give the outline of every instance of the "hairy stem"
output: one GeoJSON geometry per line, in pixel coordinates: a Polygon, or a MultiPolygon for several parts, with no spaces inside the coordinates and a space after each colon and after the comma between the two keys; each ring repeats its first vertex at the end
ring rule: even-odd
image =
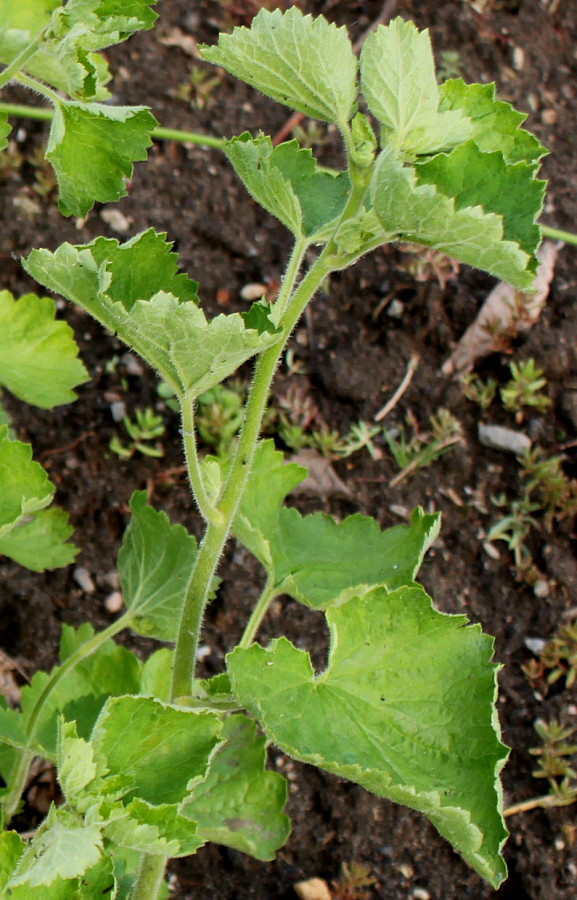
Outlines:
{"type": "Polygon", "coordinates": [[[38,34],[21,52],[17,57],[0,72],[0,89],[11,80],[12,80],[38,50],[43,42],[48,26],[44,26],[38,34]]]}
{"type": "Polygon", "coordinates": [[[147,854],[142,858],[139,871],[129,896],[130,900],[157,900],[164,885],[164,875],[167,862],[167,858],[159,855],[147,854]]]}
{"type": "Polygon", "coordinates": [[[260,626],[272,602],[278,594],[273,578],[270,574],[259,599],[250,616],[238,646],[242,649],[247,649],[253,641],[260,626]]]}
{"type": "Polygon", "coordinates": [[[217,524],[221,519],[220,513],[207,494],[198,456],[194,418],[194,400],[185,395],[181,403],[183,445],[189,479],[192,491],[200,512],[205,521],[217,524]]]}

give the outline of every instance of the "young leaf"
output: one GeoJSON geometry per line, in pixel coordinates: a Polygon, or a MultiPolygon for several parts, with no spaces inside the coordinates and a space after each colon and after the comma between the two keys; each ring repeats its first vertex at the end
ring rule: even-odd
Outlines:
{"type": "Polygon", "coordinates": [[[335,175],[319,171],[316,162],[309,149],[300,149],[296,141],[285,142],[274,148],[269,136],[261,136],[255,139],[246,133],[227,142],[224,151],[249,192],[262,206],[275,216],[297,237],[309,237],[311,241],[319,241],[330,234],[330,226],[343,210],[350,190],[350,184],[346,171],[335,175]]]}
{"type": "Polygon", "coordinates": [[[62,102],[56,106],[45,155],[54,168],[59,187],[59,208],[64,215],[84,216],[96,202],[116,201],[127,194],[125,181],[132,176],[133,162],[146,159],[146,150],[152,144],[151,132],[158,122],[145,107],[111,107],[94,103],[62,102]]]}
{"type": "MultiPolygon", "coordinates": [[[[432,247],[470,265],[483,269],[520,288],[531,287],[537,262],[515,242],[504,239],[504,224],[501,216],[491,212],[486,212],[478,205],[457,209],[453,199],[442,194],[431,184],[419,184],[415,168],[403,165],[401,160],[390,148],[382,151],[376,163],[371,186],[373,208],[384,230],[397,234],[399,239],[432,247]]],[[[508,186],[504,182],[501,189],[506,190],[508,186]]]]}
{"type": "Polygon", "coordinates": [[[0,291],[0,330],[3,342],[0,364],[0,383],[21,400],[46,409],[73,401],[76,396],[72,389],[90,379],[78,357],[78,350],[71,328],[64,322],[55,320],[56,307],[53,299],[29,293],[16,300],[9,291],[0,291]]]}
{"type": "Polygon", "coordinates": [[[424,162],[415,164],[419,184],[433,184],[439,193],[454,200],[456,211],[469,207],[480,206],[487,212],[501,215],[503,222],[503,238],[508,241],[516,242],[524,251],[533,256],[541,240],[540,230],[535,220],[541,211],[546,181],[534,179],[534,166],[524,162],[507,164],[501,152],[483,153],[473,141],[468,141],[447,154],[440,154],[424,162]]]}
{"type": "Polygon", "coordinates": [[[25,845],[18,834],[13,831],[2,831],[0,834],[0,891],[4,889],[16,866],[25,849],[25,845]]]}
{"type": "Polygon", "coordinates": [[[219,717],[209,712],[187,710],[145,697],[124,696],[109,699],[95,724],[91,740],[98,755],[105,759],[110,775],[124,775],[133,785],[133,795],[154,805],[179,803],[186,796],[189,783],[204,776],[212,753],[219,740],[221,721],[219,717]]]}
{"type": "Polygon", "coordinates": [[[196,554],[196,541],[183,526],[171,524],[165,513],[157,511],[146,504],[146,492],[134,492],[130,502],[132,516],[118,556],[118,568],[124,601],[131,615],[129,626],[138,633],[164,641],[176,640],[186,588],[196,554]]]}
{"type": "Polygon", "coordinates": [[[357,63],[346,30],[329,23],[322,17],[305,16],[294,6],[286,12],[261,10],[254,19],[250,28],[236,27],[231,34],[220,34],[217,47],[201,47],[202,57],[226,70],[268,96],[311,117],[330,122],[347,123],[354,113],[357,90],[356,81],[357,63]]]}
{"type": "Polygon", "coordinates": [[[434,152],[453,147],[470,136],[473,127],[460,109],[439,111],[439,92],[435,72],[434,60],[428,30],[419,32],[412,22],[396,18],[387,26],[380,26],[366,38],[361,55],[361,79],[363,94],[371,111],[383,126],[383,134],[397,152],[409,156],[434,152]]]}
{"type": "Polygon", "coordinates": [[[0,482],[2,489],[0,496],[0,537],[5,535],[15,527],[23,518],[44,508],[51,502],[54,489],[45,471],[40,464],[32,461],[32,446],[18,441],[10,440],[7,436],[8,428],[3,424],[0,428],[0,482]]]}
{"type": "Polygon", "coordinates": [[[523,161],[537,163],[547,152],[534,135],[520,127],[528,116],[517,111],[508,103],[495,98],[495,84],[467,84],[461,79],[451,79],[439,87],[441,110],[461,110],[471,122],[472,130],[470,136],[481,150],[488,153],[499,150],[509,164],[523,161]]]}
{"type": "Polygon", "coordinates": [[[98,773],[98,767],[95,761],[93,748],[89,742],[77,737],[76,722],[66,722],[60,718],[58,730],[57,745],[57,763],[58,779],[65,797],[70,804],[74,806],[75,797],[95,779],[98,773]]]}
{"type": "Polygon", "coordinates": [[[507,834],[500,815],[501,798],[497,777],[507,753],[495,732],[493,703],[496,691],[496,668],[491,662],[493,639],[482,635],[478,626],[464,627],[466,618],[436,613],[423,589],[415,585],[389,592],[381,588],[326,613],[332,640],[327,670],[315,677],[309,656],[283,638],[273,641],[267,650],[255,645],[247,650],[237,649],[227,659],[237,699],[259,720],[269,738],[290,755],[361,784],[373,792],[426,813],[433,824],[483,877],[497,887],[507,873],[499,850],[507,834]]]}
{"type": "Polygon", "coordinates": [[[53,254],[44,250],[33,250],[24,264],[27,271],[40,282],[83,307],[143,357],[178,394],[188,393],[189,398],[200,395],[231,374],[245,361],[278,340],[278,334],[246,327],[241,314],[220,315],[208,322],[195,302],[188,302],[196,285],[184,276],[174,274],[175,259],[162,235],[148,230],[123,245],[100,238],[89,245],[77,248],[65,243],[53,254]],[[149,252],[149,261],[141,268],[143,252],[149,252]],[[144,283],[144,272],[151,273],[148,285],[144,283]],[[166,286],[158,287],[165,280],[166,286]]]}
{"type": "Polygon", "coordinates": [[[12,530],[0,538],[0,553],[12,559],[20,565],[37,572],[68,566],[80,551],[75,544],[68,543],[68,539],[74,531],[69,523],[68,514],[59,508],[42,509],[33,515],[20,520],[12,530]]]}
{"type": "Polygon", "coordinates": [[[49,885],[57,879],[72,879],[82,875],[99,862],[103,848],[101,832],[99,826],[87,824],[73,813],[65,809],[57,809],[52,806],[42,826],[42,830],[21,856],[16,873],[12,876],[7,885],[8,889],[22,885],[33,888],[43,885],[49,885]]]}
{"type": "Polygon", "coordinates": [[[119,846],[144,853],[155,853],[174,858],[194,854],[205,841],[198,835],[196,824],[180,815],[177,806],[173,804],[152,805],[136,798],[126,806],[122,815],[112,818],[110,824],[105,823],[104,832],[105,836],[119,846]]]}
{"type": "Polygon", "coordinates": [[[212,759],[205,779],[194,787],[180,807],[181,814],[198,823],[199,836],[208,841],[223,844],[262,860],[272,860],[276,851],[287,841],[291,824],[283,811],[286,801],[286,782],[279,774],[264,770],[266,755],[264,737],[257,735],[255,724],[243,715],[234,715],[225,720],[222,737],[226,740],[212,759]]]}

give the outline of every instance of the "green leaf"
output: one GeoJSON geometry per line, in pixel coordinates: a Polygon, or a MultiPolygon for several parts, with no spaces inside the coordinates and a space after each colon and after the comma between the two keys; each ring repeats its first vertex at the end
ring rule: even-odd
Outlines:
{"type": "Polygon", "coordinates": [[[439,92],[435,72],[434,60],[428,31],[418,31],[414,24],[398,17],[387,26],[380,26],[366,38],[361,55],[361,80],[363,93],[370,110],[383,126],[383,135],[396,151],[411,155],[434,152],[452,147],[471,136],[472,125],[460,109],[439,111],[439,92]]]}
{"type": "MultiPolygon", "coordinates": [[[[192,283],[183,276],[174,276],[174,255],[168,252],[164,236],[149,230],[123,245],[100,238],[85,248],[62,244],[54,254],[44,250],[34,250],[25,262],[25,268],[37,280],[81,306],[141,355],[179,395],[187,393],[191,399],[205,392],[231,374],[245,361],[278,340],[277,335],[246,327],[240,314],[220,315],[208,322],[194,302],[180,302],[189,297],[192,283]],[[131,283],[133,277],[141,284],[144,278],[139,266],[145,249],[158,258],[148,289],[143,283],[141,296],[136,298],[131,283]],[[166,287],[158,289],[157,284],[166,279],[166,287]],[[173,287],[179,290],[175,297],[173,287]]],[[[146,271],[153,267],[151,262],[146,265],[146,271]]]]}
{"type": "Polygon", "coordinates": [[[171,524],[165,513],[156,510],[146,504],[146,492],[134,492],[130,502],[132,516],[118,556],[118,569],[124,601],[131,614],[129,625],[135,632],[164,641],[176,641],[186,589],[196,554],[196,541],[183,526],[171,524]]]}
{"type": "Polygon", "coordinates": [[[283,638],[273,641],[267,650],[255,645],[247,650],[236,649],[228,658],[228,667],[238,699],[258,719],[269,737],[289,755],[355,781],[375,793],[421,811],[479,873],[496,887],[507,874],[500,850],[506,834],[500,813],[501,797],[497,777],[507,753],[495,730],[496,667],[490,663],[494,642],[475,626],[465,627],[466,617],[442,615],[433,609],[429,598],[419,586],[405,586],[389,593],[381,588],[326,613],[332,640],[327,670],[315,677],[310,658],[283,638]]]}
{"type": "Polygon", "coordinates": [[[197,832],[196,823],[190,821],[179,814],[176,804],[165,804],[154,806],[136,798],[126,806],[124,815],[112,820],[104,829],[106,837],[122,847],[144,853],[154,853],[173,858],[194,854],[204,842],[197,832]]]}
{"type": "Polygon", "coordinates": [[[32,446],[7,438],[7,426],[3,425],[0,429],[0,483],[2,487],[0,494],[0,536],[4,536],[16,526],[24,517],[44,508],[51,502],[54,489],[45,471],[40,464],[32,461],[32,446]]]}
{"type": "Polygon", "coordinates": [[[134,786],[133,795],[154,805],[178,803],[186,796],[189,783],[204,776],[211,755],[218,742],[221,725],[219,717],[209,712],[188,710],[162,703],[152,698],[123,696],[108,700],[94,727],[92,741],[96,750],[106,761],[111,775],[119,774],[131,781],[134,786]]]}
{"type": "Polygon", "coordinates": [[[27,721],[32,714],[36,717],[35,709],[50,679],[58,679],[48,696],[42,699],[42,708],[36,720],[33,746],[42,754],[52,758],[56,750],[58,720],[61,715],[68,721],[75,721],[80,737],[87,739],[100,712],[107,699],[111,696],[138,693],[140,684],[140,663],[136,656],[124,648],[116,645],[112,640],[108,640],[61,677],[57,666],[49,673],[39,672],[34,675],[30,684],[22,689],[21,696],[22,709],[27,721]]]}
{"type": "Polygon", "coordinates": [[[306,469],[293,463],[285,464],[283,454],[275,449],[274,441],[268,440],[259,443],[255,455],[250,475],[233,526],[233,533],[267,569],[273,564],[270,546],[270,539],[277,527],[279,512],[285,498],[306,476],[306,469]]]}
{"type": "Polygon", "coordinates": [[[0,758],[0,771],[5,782],[8,782],[14,761],[14,757],[9,748],[27,749],[28,741],[25,728],[25,719],[21,712],[8,707],[4,697],[0,696],[0,744],[2,744],[2,754],[0,758]]]}
{"type": "Polygon", "coordinates": [[[508,103],[495,98],[495,84],[467,84],[461,79],[451,79],[440,86],[440,110],[462,110],[472,123],[472,132],[470,136],[481,150],[488,153],[500,150],[508,164],[523,161],[535,163],[548,152],[540,143],[536,137],[520,127],[528,116],[517,111],[508,103]]]}
{"type": "Polygon", "coordinates": [[[266,758],[266,742],[264,737],[257,735],[255,724],[244,716],[235,714],[225,721],[223,732],[224,743],[212,759],[205,779],[194,787],[181,806],[181,813],[198,823],[200,836],[205,840],[226,845],[262,860],[272,860],[276,851],[286,842],[290,832],[290,823],[283,811],[287,793],[285,778],[276,773],[264,770],[266,758]]]}
{"type": "Polygon", "coordinates": [[[297,237],[307,236],[313,241],[320,241],[330,234],[331,225],[343,211],[350,189],[350,184],[346,171],[335,175],[320,171],[310,149],[300,149],[296,141],[285,142],[274,148],[269,136],[261,136],[255,139],[246,133],[228,141],[225,146],[227,156],[250,194],[266,209],[275,216],[297,237]]]}
{"type": "Polygon", "coordinates": [[[10,134],[11,128],[10,123],[9,125],[7,114],[3,112],[0,112],[0,152],[4,150],[8,145],[8,135],[10,134]]]}
{"type": "Polygon", "coordinates": [[[415,168],[404,165],[392,149],[382,151],[375,165],[371,187],[373,206],[380,223],[386,231],[397,234],[398,239],[433,247],[463,262],[484,270],[520,288],[530,287],[533,283],[536,261],[515,242],[504,239],[504,225],[502,216],[486,211],[479,205],[456,210],[454,199],[445,196],[429,184],[419,184],[415,168]]]}
{"type": "Polygon", "coordinates": [[[16,300],[9,291],[0,291],[0,331],[3,341],[2,355],[0,359],[0,383],[20,399],[45,409],[72,402],[76,397],[73,388],[90,379],[78,356],[78,349],[71,329],[66,322],[55,320],[56,307],[53,299],[29,293],[16,300]]]}
{"type": "Polygon", "coordinates": [[[203,58],[221,67],[273,99],[314,118],[337,123],[347,123],[354,113],[357,90],[356,82],[357,62],[345,28],[338,28],[322,17],[305,16],[294,6],[286,12],[261,10],[254,19],[250,28],[236,27],[231,34],[221,34],[216,47],[201,46],[201,54],[203,58]]]}
{"type": "Polygon", "coordinates": [[[37,572],[68,566],[79,552],[79,547],[67,542],[73,531],[66,512],[56,507],[39,511],[30,517],[20,520],[10,532],[0,538],[0,553],[12,559],[20,565],[37,572]]]}
{"type": "Polygon", "coordinates": [[[127,194],[125,181],[132,176],[133,162],[146,159],[146,151],[152,142],[151,132],[158,123],[145,107],[112,107],[94,103],[86,104],[62,101],[56,106],[45,155],[54,168],[59,188],[59,208],[64,215],[84,216],[96,202],[116,201],[127,194]]]}
{"type": "Polygon", "coordinates": [[[25,845],[18,834],[13,831],[2,831],[0,834],[0,890],[4,889],[17,864],[25,849],[25,845]]]}
{"type": "Polygon", "coordinates": [[[542,238],[536,219],[541,212],[546,181],[534,179],[534,166],[523,162],[508,165],[501,152],[482,152],[473,141],[468,141],[448,154],[440,154],[425,162],[416,164],[416,171],[419,184],[433,184],[442,195],[454,199],[456,211],[469,207],[482,206],[485,212],[495,213],[503,218],[503,236],[505,240],[515,242],[529,254],[534,254],[542,238]]]}
{"type": "Polygon", "coordinates": [[[76,722],[66,722],[61,718],[59,725],[57,743],[57,763],[58,779],[66,800],[73,806],[76,796],[94,780],[98,773],[98,767],[95,761],[93,748],[89,742],[77,737],[76,722]]]}
{"type": "Polygon", "coordinates": [[[58,878],[71,879],[80,876],[98,863],[102,854],[102,838],[99,826],[88,824],[66,809],[57,809],[52,806],[44,822],[42,831],[37,834],[33,841],[21,856],[17,871],[8,882],[8,889],[22,885],[34,888],[43,885],[49,885],[58,878]]]}

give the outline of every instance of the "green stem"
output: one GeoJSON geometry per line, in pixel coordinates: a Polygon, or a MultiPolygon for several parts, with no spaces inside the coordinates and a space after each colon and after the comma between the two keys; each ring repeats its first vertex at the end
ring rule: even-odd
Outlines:
{"type": "Polygon", "coordinates": [[[217,524],[221,519],[221,514],[211,501],[206,491],[197,450],[196,436],[194,420],[194,400],[186,395],[182,399],[181,405],[183,445],[189,479],[192,491],[200,512],[205,521],[217,524]]]}
{"type": "Polygon", "coordinates": [[[0,89],[17,75],[16,74],[25,66],[28,61],[38,50],[42,43],[47,27],[43,27],[36,37],[30,42],[12,62],[5,67],[0,74],[0,89]]]}
{"type": "Polygon", "coordinates": [[[240,641],[238,647],[242,649],[247,649],[253,641],[264,617],[268,610],[271,603],[278,594],[278,590],[274,582],[274,578],[269,574],[268,578],[262,593],[250,616],[240,641]]]}
{"type": "Polygon", "coordinates": [[[164,856],[146,854],[142,859],[139,871],[129,896],[130,900],[157,900],[164,885],[164,876],[167,860],[164,856]]]}
{"type": "Polygon", "coordinates": [[[190,694],[194,674],[195,658],[205,609],[212,580],[250,473],[272,380],[286,343],[307,304],[331,269],[327,259],[329,244],[305,275],[293,294],[282,322],[283,333],[274,345],[262,353],[255,366],[254,376],[247,403],[245,419],[229,474],[218,506],[223,519],[218,523],[209,523],[200,546],[187,589],[175,652],[171,692],[172,701],[190,694]]]}
{"type": "MultiPolygon", "coordinates": [[[[62,679],[77,665],[95,652],[104,642],[129,626],[132,614],[128,612],[103,631],[96,634],[89,640],[76,649],[57,669],[45,685],[34,705],[28,718],[26,729],[27,736],[31,743],[34,740],[40,715],[49,696],[62,679]]],[[[10,778],[7,792],[2,800],[2,807],[4,811],[4,819],[6,824],[10,821],[20,801],[24,788],[30,764],[35,754],[30,751],[20,750],[10,778]]]]}
{"type": "Polygon", "coordinates": [[[577,234],[554,228],[540,224],[539,226],[543,237],[548,237],[554,239],[563,241],[577,246],[577,234]]]}
{"type": "Polygon", "coordinates": [[[303,262],[304,256],[309,245],[308,241],[303,237],[296,240],[292,250],[277,298],[271,311],[274,317],[275,322],[280,323],[285,311],[296,282],[297,277],[303,262]]]}
{"type": "MultiPolygon", "coordinates": [[[[172,128],[158,127],[151,132],[151,136],[157,140],[173,140],[178,142],[196,144],[222,150],[225,143],[225,139],[194,132],[172,128]]],[[[43,121],[52,121],[55,112],[50,108],[32,107],[24,104],[6,103],[0,103],[0,112],[10,116],[33,119],[43,121]]],[[[48,96],[45,89],[38,82],[34,82],[34,89],[48,96]]],[[[23,83],[28,83],[23,79],[23,83]]]]}

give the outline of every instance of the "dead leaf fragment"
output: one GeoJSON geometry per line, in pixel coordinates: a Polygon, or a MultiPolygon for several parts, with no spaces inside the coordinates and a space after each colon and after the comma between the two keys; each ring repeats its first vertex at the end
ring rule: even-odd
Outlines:
{"type": "Polygon", "coordinates": [[[178,28],[173,28],[165,35],[158,38],[159,42],[164,45],[170,47],[177,47],[183,51],[186,55],[196,59],[201,59],[196,40],[191,35],[187,34],[178,28]]]}
{"type": "Polygon", "coordinates": [[[534,292],[522,292],[505,282],[499,282],[487,297],[475,320],[461,338],[450,356],[442,366],[443,375],[460,374],[470,371],[478,360],[494,352],[502,350],[508,340],[529,330],[536,323],[545,304],[553,276],[559,244],[551,241],[544,241],[536,255],[540,262],[534,282],[534,292]]]}
{"type": "Polygon", "coordinates": [[[301,881],[294,884],[293,888],[300,900],[332,900],[332,895],[327,883],[323,880],[318,878],[313,878],[301,881]]]}
{"type": "Polygon", "coordinates": [[[352,497],[352,492],[340,478],[328,460],[312,448],[305,448],[286,461],[296,463],[307,468],[308,473],[306,478],[291,493],[296,494],[312,494],[324,497],[338,496],[348,498],[352,497]]]}

